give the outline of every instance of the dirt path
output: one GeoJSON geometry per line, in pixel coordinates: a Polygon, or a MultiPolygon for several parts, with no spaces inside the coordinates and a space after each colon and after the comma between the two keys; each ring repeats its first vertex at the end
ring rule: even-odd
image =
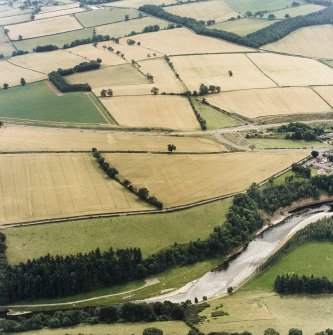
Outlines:
{"type": "Polygon", "coordinates": [[[58,89],[51,81],[47,80],[45,82],[48,87],[58,96],[63,96],[63,93],[58,90],[58,89]]]}

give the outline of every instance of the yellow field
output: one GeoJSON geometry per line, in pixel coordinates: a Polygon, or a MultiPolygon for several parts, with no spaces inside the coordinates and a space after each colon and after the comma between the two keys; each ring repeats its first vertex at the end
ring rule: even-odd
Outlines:
{"type": "MultiPolygon", "coordinates": [[[[185,91],[185,89],[180,81],[176,77],[174,73],[164,59],[160,59],[150,60],[139,62],[140,67],[140,71],[146,74],[149,73],[153,75],[154,79],[153,78],[154,83],[150,86],[155,86],[159,88],[161,94],[162,92],[171,93],[180,93],[185,91]]],[[[150,90],[146,92],[150,95],[150,90]]]]}
{"type": "Polygon", "coordinates": [[[4,28],[9,30],[8,35],[11,40],[18,40],[20,35],[25,39],[30,38],[49,35],[75,30],[81,29],[82,27],[76,19],[72,16],[61,16],[42,20],[38,20],[34,21],[7,26],[4,28]]]}
{"type": "Polygon", "coordinates": [[[269,89],[247,90],[221,93],[214,95],[210,95],[206,98],[211,104],[229,112],[239,114],[249,118],[254,118],[262,116],[277,115],[305,114],[324,113],[332,111],[332,108],[314,92],[309,88],[289,87],[291,88],[275,88],[269,89]]]}
{"type": "Polygon", "coordinates": [[[65,77],[67,81],[72,84],[89,83],[91,87],[95,88],[104,87],[111,87],[121,85],[136,85],[143,84],[148,82],[147,78],[140,73],[139,71],[129,64],[122,65],[118,65],[97,70],[73,74],[65,77]]]}
{"type": "Polygon", "coordinates": [[[175,96],[155,96],[150,95],[146,96],[134,96],[106,98],[100,100],[118,124],[125,126],[136,127],[148,127],[167,128],[181,130],[191,130],[200,128],[194,113],[187,99],[183,97],[175,96]]]}
{"type": "Polygon", "coordinates": [[[302,28],[297,30],[291,34],[277,42],[264,46],[264,48],[270,50],[280,52],[312,57],[327,58],[333,59],[333,25],[323,25],[321,26],[314,26],[302,28]]]}
{"type": "Polygon", "coordinates": [[[36,81],[46,79],[46,75],[41,73],[36,72],[21,68],[17,66],[13,65],[6,61],[0,61],[0,74],[1,72],[0,81],[0,87],[2,87],[4,83],[8,83],[10,87],[11,86],[15,86],[20,85],[20,80],[23,76],[27,83],[36,81]]]}
{"type": "Polygon", "coordinates": [[[167,55],[191,54],[196,53],[211,53],[242,52],[250,51],[251,49],[213,38],[198,35],[185,28],[181,28],[179,29],[173,29],[139,35],[134,37],[135,40],[141,42],[141,46],[149,48],[167,55]]]}
{"type": "Polygon", "coordinates": [[[105,65],[109,66],[112,65],[124,64],[126,61],[122,59],[122,58],[107,50],[102,49],[104,48],[99,48],[95,47],[91,44],[86,44],[88,45],[81,45],[73,48],[67,49],[68,52],[74,55],[75,55],[79,56],[88,60],[95,60],[99,58],[102,59],[102,66],[105,65]]]}
{"type": "Polygon", "coordinates": [[[333,86],[321,86],[312,88],[325,100],[332,106],[333,106],[333,86]]]}
{"type": "Polygon", "coordinates": [[[286,56],[268,53],[258,53],[254,54],[248,54],[249,58],[253,60],[258,67],[267,75],[281,86],[300,86],[333,84],[333,69],[330,69],[323,64],[315,60],[291,56],[286,56]]]}
{"type": "Polygon", "coordinates": [[[27,151],[59,151],[66,150],[71,151],[90,150],[93,146],[100,150],[139,151],[143,150],[148,151],[157,151],[166,152],[167,148],[167,144],[172,143],[177,146],[177,152],[211,152],[226,151],[226,148],[209,136],[199,137],[164,136],[154,135],[122,134],[112,133],[108,131],[99,131],[72,129],[65,129],[19,126],[13,126],[5,125],[0,128],[0,151],[4,152],[27,151]]]}
{"type": "Polygon", "coordinates": [[[204,55],[182,56],[172,57],[172,61],[175,67],[175,69],[187,86],[190,91],[198,90],[201,83],[208,85],[219,85],[223,91],[242,89],[276,87],[273,81],[272,81],[259,71],[244,54],[220,54],[218,55],[204,55]],[[232,69],[234,75],[231,78],[227,72],[232,69]]]}
{"type": "Polygon", "coordinates": [[[8,155],[0,157],[0,175],[1,179],[0,188],[1,207],[0,216],[0,222],[4,224],[42,219],[72,216],[94,213],[129,211],[134,210],[144,210],[149,208],[147,204],[141,201],[134,195],[126,190],[116,182],[106,177],[91,156],[87,154],[32,154],[30,155],[8,155]]]}
{"type": "Polygon", "coordinates": [[[76,7],[72,7],[74,8],[70,8],[59,10],[42,12],[35,15],[35,20],[50,18],[60,16],[67,15],[84,11],[86,10],[84,8],[76,7]]]}
{"type": "Polygon", "coordinates": [[[68,3],[70,4],[59,5],[49,6],[45,6],[41,7],[41,11],[40,13],[50,12],[54,11],[65,10],[74,8],[78,8],[79,6],[79,4],[77,3],[68,3]]]}
{"type": "Polygon", "coordinates": [[[75,66],[84,61],[86,61],[83,58],[67,52],[63,50],[57,50],[57,51],[37,53],[32,53],[20,56],[17,56],[10,59],[11,63],[12,63],[21,67],[29,69],[47,74],[52,71],[56,70],[60,68],[70,68],[75,66]]]}
{"type": "Polygon", "coordinates": [[[137,154],[110,154],[106,155],[109,161],[119,170],[121,175],[129,180],[135,185],[141,187],[146,187],[150,190],[150,194],[155,196],[163,202],[166,208],[228,194],[245,190],[254,182],[260,182],[305,157],[309,153],[305,152],[274,153],[270,152],[243,152],[241,153],[231,153],[212,155],[159,155],[137,154]]]}
{"type": "Polygon", "coordinates": [[[218,0],[212,0],[210,1],[198,2],[167,7],[164,9],[168,12],[180,16],[185,17],[189,17],[193,18],[197,20],[202,20],[206,21],[212,19],[216,20],[216,22],[219,22],[227,20],[232,17],[237,17],[238,13],[222,1],[218,0]]]}
{"type": "MultiPolygon", "coordinates": [[[[110,47],[114,48],[113,54],[120,50],[120,53],[124,54],[124,56],[127,61],[136,60],[136,61],[148,59],[162,56],[162,54],[151,50],[141,46],[134,45],[130,46],[126,43],[128,38],[124,38],[122,39],[121,39],[119,44],[114,43],[116,42],[110,41],[100,42],[97,47],[102,49],[104,45],[108,47],[110,47]],[[154,52],[156,55],[155,57],[153,54],[154,52]],[[150,57],[146,56],[150,55],[150,57]]],[[[136,36],[134,36],[130,38],[135,40],[137,40],[136,36]]]]}

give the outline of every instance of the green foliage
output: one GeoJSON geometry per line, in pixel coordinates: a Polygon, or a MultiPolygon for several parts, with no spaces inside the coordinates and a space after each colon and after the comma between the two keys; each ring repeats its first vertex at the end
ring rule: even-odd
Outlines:
{"type": "Polygon", "coordinates": [[[143,334],[144,335],[163,335],[163,331],[159,329],[154,327],[152,327],[144,329],[143,334]]]}
{"type": "Polygon", "coordinates": [[[58,71],[54,71],[48,74],[48,76],[50,81],[62,92],[70,92],[87,91],[91,91],[91,89],[90,85],[86,84],[69,84],[62,76],[58,71]]]}
{"type": "Polygon", "coordinates": [[[316,140],[318,136],[322,135],[324,133],[324,129],[320,127],[317,127],[313,128],[303,123],[296,122],[294,123],[290,123],[287,125],[283,125],[277,128],[277,131],[281,133],[287,133],[285,137],[286,139],[297,140],[304,140],[309,141],[316,140]]]}

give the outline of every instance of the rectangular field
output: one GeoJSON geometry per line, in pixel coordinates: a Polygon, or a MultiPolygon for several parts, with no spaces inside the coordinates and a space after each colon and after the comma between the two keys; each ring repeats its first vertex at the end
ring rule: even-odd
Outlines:
{"type": "Polygon", "coordinates": [[[238,34],[239,35],[244,36],[251,33],[264,28],[276,22],[274,21],[262,19],[250,18],[242,18],[236,20],[228,21],[217,23],[211,26],[208,26],[208,28],[216,29],[220,29],[226,31],[238,34]]]}
{"type": "Polygon", "coordinates": [[[86,27],[90,27],[113,23],[121,21],[125,21],[125,17],[127,14],[129,19],[139,18],[139,11],[134,9],[120,8],[111,8],[101,9],[97,10],[93,10],[87,11],[83,13],[79,13],[75,15],[78,20],[82,26],[86,27]]]}
{"type": "MultiPolygon", "coordinates": [[[[272,12],[278,19],[284,19],[286,14],[290,14],[290,17],[294,17],[302,15],[306,15],[315,12],[319,11],[326,8],[326,7],[318,5],[311,4],[308,4],[299,6],[293,7],[291,7],[272,12]]],[[[263,17],[269,17],[267,16],[271,13],[266,13],[263,17]]]]}
{"type": "Polygon", "coordinates": [[[333,25],[322,25],[320,26],[314,26],[302,28],[297,30],[286,37],[274,43],[267,45],[263,47],[268,50],[280,52],[306,56],[310,57],[329,58],[333,58],[333,25]]]}
{"type": "Polygon", "coordinates": [[[171,96],[152,96],[142,96],[114,97],[101,99],[101,101],[118,124],[131,127],[148,127],[167,128],[181,130],[191,130],[200,128],[194,113],[187,99],[183,97],[171,96]]]}
{"type": "MultiPolygon", "coordinates": [[[[134,8],[138,8],[146,4],[151,4],[151,1],[149,0],[120,0],[122,1],[117,1],[116,7],[134,8]]],[[[163,5],[161,4],[167,5],[172,4],[177,2],[177,0],[154,0],[154,5],[163,5]]],[[[102,5],[106,7],[110,6],[114,6],[115,4],[111,2],[112,3],[108,3],[102,5]]]]}
{"type": "Polygon", "coordinates": [[[102,59],[102,65],[106,65],[106,66],[122,64],[126,63],[126,61],[119,56],[118,56],[111,52],[106,49],[98,46],[100,45],[104,44],[104,42],[100,42],[99,45],[95,47],[91,44],[81,45],[73,48],[67,49],[67,52],[81,57],[87,60],[95,60],[99,58],[102,59]]]}
{"type": "Polygon", "coordinates": [[[68,15],[85,11],[85,9],[84,8],[76,7],[72,7],[74,8],[60,9],[53,11],[49,11],[41,12],[35,15],[35,19],[39,20],[42,19],[50,18],[55,17],[66,15],[68,15]]]}
{"type": "Polygon", "coordinates": [[[40,128],[4,125],[0,129],[0,151],[4,152],[23,151],[81,151],[83,150],[90,151],[93,146],[101,150],[132,151],[146,151],[167,152],[167,145],[172,142],[177,148],[177,152],[213,152],[228,151],[225,147],[210,136],[194,137],[146,135],[116,133],[112,133],[108,131],[50,128],[38,127],[40,128]]]}
{"type": "Polygon", "coordinates": [[[69,31],[81,29],[82,27],[76,19],[72,16],[67,15],[67,16],[56,17],[47,19],[39,20],[7,26],[4,27],[9,30],[8,35],[11,40],[18,40],[20,34],[24,40],[25,39],[49,35],[56,34],[69,31]]]}
{"type": "Polygon", "coordinates": [[[148,187],[151,196],[155,196],[162,201],[165,207],[172,207],[245,190],[254,182],[259,182],[284,169],[308,155],[308,151],[302,152],[275,152],[253,152],[231,153],[212,155],[159,155],[137,154],[107,154],[107,158],[119,171],[122,176],[131,181],[136,187],[148,187]]]}
{"type": "Polygon", "coordinates": [[[333,84],[333,71],[323,64],[315,60],[298,57],[281,55],[269,53],[257,53],[255,54],[248,54],[248,56],[263,72],[281,86],[298,86],[321,85],[329,85],[333,84]]]}
{"type": "Polygon", "coordinates": [[[68,82],[72,84],[89,83],[93,88],[104,87],[109,87],[121,85],[134,85],[143,84],[148,82],[147,78],[140,73],[139,71],[129,64],[125,64],[123,65],[118,65],[97,70],[73,74],[65,77],[68,82]]]}
{"type": "Polygon", "coordinates": [[[183,56],[171,57],[176,72],[179,73],[180,77],[191,91],[197,90],[198,91],[201,84],[210,85],[217,85],[221,87],[223,91],[243,89],[276,87],[275,83],[258,70],[254,64],[243,54],[221,54],[217,55],[201,55],[183,56]],[[227,72],[232,69],[233,75],[231,78],[227,72]]]}
{"type": "Polygon", "coordinates": [[[6,61],[0,61],[0,74],[1,72],[0,81],[0,87],[2,88],[4,83],[7,83],[10,87],[13,86],[19,86],[21,78],[24,78],[27,83],[29,83],[46,79],[46,75],[44,74],[33,71],[16,66],[6,61]]]}
{"type": "Polygon", "coordinates": [[[65,10],[69,9],[78,8],[79,6],[79,4],[77,3],[70,3],[68,4],[61,5],[45,6],[41,7],[41,13],[52,12],[61,10],[65,10]]]}
{"type": "Polygon", "coordinates": [[[229,112],[238,114],[248,118],[253,118],[265,116],[276,115],[309,114],[332,112],[332,108],[314,92],[310,88],[302,87],[291,87],[289,88],[277,88],[267,89],[247,90],[222,93],[208,96],[207,99],[211,104],[229,112]]]}
{"type": "Polygon", "coordinates": [[[130,211],[135,210],[144,210],[150,208],[147,204],[139,200],[137,196],[131,193],[116,182],[105,176],[100,168],[91,156],[82,154],[32,154],[28,155],[8,155],[0,157],[0,190],[1,205],[0,217],[1,223],[5,224],[51,218],[64,217],[94,213],[130,211]]]}
{"type": "Polygon", "coordinates": [[[23,14],[21,15],[11,16],[0,18],[0,26],[8,25],[13,24],[29,21],[31,20],[31,14],[23,14]]]}
{"type": "Polygon", "coordinates": [[[82,92],[74,92],[58,96],[44,81],[27,85],[23,87],[10,88],[7,90],[0,90],[0,117],[3,119],[35,121],[67,123],[84,123],[107,124],[112,122],[111,118],[107,118],[107,113],[97,99],[91,93],[87,94],[82,92]]]}
{"type": "Polygon", "coordinates": [[[20,56],[13,57],[10,61],[11,63],[20,67],[40,72],[47,74],[60,68],[71,68],[86,60],[81,57],[75,55],[63,50],[57,50],[51,52],[33,53],[20,56]]]}
{"type": "Polygon", "coordinates": [[[175,15],[193,18],[197,20],[202,20],[207,21],[212,19],[218,22],[224,21],[232,17],[237,17],[238,13],[223,1],[217,0],[209,0],[211,1],[196,2],[188,4],[184,4],[166,7],[165,8],[166,11],[175,15]]]}
{"type": "Polygon", "coordinates": [[[135,40],[140,41],[142,46],[162,53],[168,55],[192,54],[199,53],[221,53],[242,52],[251,51],[252,49],[209,37],[198,35],[185,28],[176,28],[178,29],[164,30],[157,32],[144,34],[135,36],[135,40]]]}

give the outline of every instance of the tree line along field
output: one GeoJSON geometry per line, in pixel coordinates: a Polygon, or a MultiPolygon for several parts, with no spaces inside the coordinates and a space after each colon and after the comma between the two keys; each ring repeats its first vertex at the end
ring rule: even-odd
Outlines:
{"type": "MultiPolygon", "coordinates": [[[[320,11],[321,10],[327,8],[325,7],[320,5],[310,4],[306,4],[304,5],[297,6],[295,7],[291,7],[279,10],[272,12],[276,17],[278,19],[284,19],[286,14],[287,14],[291,17],[295,17],[297,16],[304,15],[320,11]]],[[[270,13],[266,13],[263,17],[268,17],[270,13]]]]}
{"type": "Polygon", "coordinates": [[[118,169],[120,175],[132,182],[136,187],[147,187],[152,195],[161,200],[166,208],[195,202],[206,199],[225,195],[245,190],[253,182],[260,182],[307,156],[307,152],[281,152],[277,153],[267,152],[245,152],[210,155],[172,155],[126,154],[106,154],[105,157],[110,164],[118,169]]]}
{"type": "Polygon", "coordinates": [[[303,28],[297,30],[286,37],[275,43],[264,46],[264,50],[265,49],[273,51],[306,56],[310,57],[329,58],[333,58],[333,25],[323,25],[321,26],[315,26],[303,28]]]}
{"type": "Polygon", "coordinates": [[[21,86],[4,90],[0,90],[0,117],[4,120],[30,121],[39,122],[62,123],[110,124],[114,122],[97,99],[90,93],[76,92],[63,94],[59,96],[43,81],[31,84],[22,87],[21,86]]]}
{"type": "Polygon", "coordinates": [[[109,112],[119,125],[131,127],[145,127],[166,128],[182,130],[191,130],[200,129],[199,124],[193,112],[190,104],[185,97],[173,96],[130,96],[107,98],[101,99],[102,104],[106,107],[109,112]]]}
{"type": "Polygon", "coordinates": [[[137,215],[83,220],[77,221],[60,222],[37,226],[29,226],[17,228],[6,228],[7,246],[6,256],[10,264],[17,264],[26,260],[40,257],[49,253],[53,255],[67,255],[94,250],[98,247],[103,251],[107,250],[111,247],[115,249],[131,247],[140,247],[144,258],[164,248],[172,246],[175,242],[180,243],[187,243],[201,238],[207,238],[215,226],[220,226],[224,223],[226,214],[232,202],[231,198],[200,206],[170,213],[164,213],[152,215],[137,215]],[[76,237],[75,241],[72,237],[74,233],[76,237]]]}
{"type": "Polygon", "coordinates": [[[184,4],[166,7],[165,10],[170,13],[180,16],[185,17],[189,17],[193,18],[197,20],[214,20],[218,22],[224,21],[230,18],[238,15],[238,13],[227,4],[223,1],[215,0],[211,0],[207,1],[201,2],[196,2],[188,4],[184,4]]]}
{"type": "MultiPolygon", "coordinates": [[[[306,87],[289,87],[287,88],[276,88],[264,89],[244,90],[220,93],[215,95],[208,96],[207,100],[211,104],[229,112],[238,114],[251,119],[254,118],[276,115],[308,114],[327,113],[332,111],[332,106],[328,105],[313,89],[306,87]]],[[[318,87],[319,91],[322,87],[318,87]]]]}
{"type": "Polygon", "coordinates": [[[208,135],[199,137],[181,136],[168,136],[133,134],[118,134],[105,131],[55,128],[13,126],[5,125],[0,128],[0,152],[6,152],[29,151],[90,151],[92,146],[96,146],[99,150],[132,151],[143,151],[166,152],[168,143],[173,143],[177,148],[177,152],[209,153],[227,151],[225,147],[208,135]]]}
{"type": "Polygon", "coordinates": [[[46,154],[42,155],[36,154],[26,155],[8,155],[0,157],[1,163],[1,207],[1,224],[30,221],[43,219],[75,216],[85,214],[112,212],[117,212],[152,209],[151,207],[117,183],[105,177],[93,159],[86,154],[46,154]]]}

